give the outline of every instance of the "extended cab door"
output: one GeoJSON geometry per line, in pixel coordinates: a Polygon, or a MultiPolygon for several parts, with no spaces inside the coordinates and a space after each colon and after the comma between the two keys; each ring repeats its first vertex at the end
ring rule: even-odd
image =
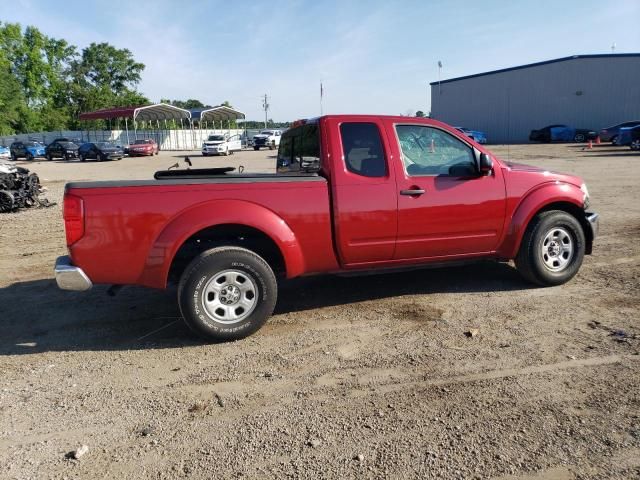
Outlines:
{"type": "Polygon", "coordinates": [[[441,258],[484,254],[495,251],[503,228],[506,198],[504,180],[500,168],[495,168],[491,174],[483,176],[479,174],[477,153],[465,138],[438,126],[413,123],[397,123],[390,119],[385,124],[390,140],[396,174],[398,206],[398,231],[394,259],[441,258]]]}
{"type": "Polygon", "coordinates": [[[336,247],[340,263],[347,266],[355,266],[373,262],[388,261],[392,260],[396,241],[398,197],[394,173],[389,167],[390,152],[389,145],[382,122],[374,117],[350,117],[348,121],[330,117],[322,121],[323,147],[327,155],[323,158],[331,164],[331,170],[327,173],[331,176],[332,204],[336,247]]]}

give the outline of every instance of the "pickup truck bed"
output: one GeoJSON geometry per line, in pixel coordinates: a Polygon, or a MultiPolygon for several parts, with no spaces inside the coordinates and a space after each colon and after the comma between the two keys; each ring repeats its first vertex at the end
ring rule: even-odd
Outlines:
{"type": "Polygon", "coordinates": [[[215,178],[69,183],[66,190],[83,199],[85,210],[93,213],[85,219],[85,237],[73,247],[73,262],[85,266],[85,272],[94,283],[136,284],[157,288],[165,288],[172,261],[178,250],[191,236],[211,226],[211,215],[215,216],[219,225],[239,225],[273,233],[272,237],[282,252],[285,262],[287,276],[294,277],[306,271],[322,272],[338,269],[333,253],[328,188],[326,179],[317,175],[291,175],[261,174],[227,175],[215,178]],[[296,231],[295,241],[299,248],[299,254],[294,254],[289,244],[294,241],[291,231],[296,231]]]}
{"type": "Polygon", "coordinates": [[[429,119],[355,115],[342,115],[302,121],[282,135],[277,158],[278,174],[235,174],[192,170],[159,172],[156,180],[70,183],[65,189],[64,214],[69,256],[57,260],[56,275],[60,288],[81,290],[95,283],[123,285],[134,284],[163,289],[172,281],[178,282],[178,300],[186,323],[200,335],[217,341],[239,339],[254,332],[267,320],[276,303],[278,278],[335,272],[374,270],[486,258],[502,261],[513,260],[524,278],[539,285],[556,285],[570,280],[578,271],[584,255],[590,253],[598,228],[598,214],[587,212],[589,197],[585,183],[577,177],[502,161],[453,127],[429,119]]]}

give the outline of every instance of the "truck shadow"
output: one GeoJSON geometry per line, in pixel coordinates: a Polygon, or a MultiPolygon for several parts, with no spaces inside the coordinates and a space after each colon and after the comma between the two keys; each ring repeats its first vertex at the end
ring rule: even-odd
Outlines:
{"type": "MultiPolygon", "coordinates": [[[[184,324],[175,301],[175,289],[160,291],[136,287],[126,287],[115,297],[107,296],[107,287],[98,286],[88,292],[66,292],[58,289],[53,279],[17,282],[0,290],[0,355],[16,355],[55,351],[86,351],[173,348],[203,344],[184,324]]],[[[321,307],[342,305],[403,295],[426,295],[438,293],[460,293],[522,290],[530,288],[511,266],[491,262],[463,266],[353,277],[319,276],[283,282],[275,314],[305,311],[321,307]]]]}

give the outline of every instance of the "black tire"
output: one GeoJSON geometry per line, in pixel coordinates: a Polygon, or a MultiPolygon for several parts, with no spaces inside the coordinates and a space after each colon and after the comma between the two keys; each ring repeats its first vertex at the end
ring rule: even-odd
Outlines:
{"type": "Polygon", "coordinates": [[[253,147],[255,151],[258,151],[260,148],[261,147],[255,146],[253,147]]]}
{"type": "Polygon", "coordinates": [[[86,160],[86,156],[82,155],[79,155],[79,159],[82,163],[83,162],[86,160]]]}
{"type": "Polygon", "coordinates": [[[27,152],[25,157],[27,161],[32,161],[34,160],[34,156],[29,152],[27,152]]]}
{"type": "Polygon", "coordinates": [[[11,154],[11,158],[13,162],[14,160],[14,162],[18,160],[18,158],[16,154],[12,153],[11,154]]]}
{"type": "Polygon", "coordinates": [[[611,141],[610,139],[612,145],[617,145],[617,141],[618,137],[619,136],[615,135],[611,138],[611,141]]]}
{"type": "Polygon", "coordinates": [[[53,156],[49,153],[47,155],[46,153],[46,157],[48,161],[52,161],[53,160],[53,156]]]}
{"type": "Polygon", "coordinates": [[[578,133],[574,135],[574,141],[578,143],[582,143],[585,142],[586,138],[586,137],[584,134],[578,133]]]}
{"type": "Polygon", "coordinates": [[[540,213],[533,218],[528,226],[521,243],[519,251],[515,259],[516,266],[520,274],[528,281],[543,286],[553,286],[565,283],[575,276],[583,261],[585,250],[585,236],[582,227],[577,219],[567,212],[556,210],[540,213]],[[564,246],[560,246],[561,250],[559,255],[550,251],[554,248],[554,240],[545,247],[544,243],[548,236],[553,234],[554,230],[568,236],[568,241],[572,247],[572,255],[566,259],[566,265],[560,267],[561,258],[564,254],[564,246]],[[549,266],[547,262],[553,262],[555,257],[559,267],[549,266]],[[543,251],[543,245],[547,251],[546,260],[543,251]]]}
{"type": "Polygon", "coordinates": [[[633,140],[631,144],[630,145],[630,149],[633,150],[637,151],[640,150],[640,139],[638,140],[633,140]]]}
{"type": "MultiPolygon", "coordinates": [[[[204,252],[194,259],[185,270],[181,278],[178,289],[178,302],[185,322],[191,330],[203,338],[217,342],[239,340],[252,334],[262,327],[274,310],[277,297],[277,283],[275,275],[266,261],[252,251],[238,247],[217,247],[204,252]],[[246,295],[249,302],[254,301],[249,314],[231,323],[227,323],[214,316],[219,309],[212,312],[205,307],[205,298],[218,302],[224,309],[223,297],[216,298],[217,293],[210,291],[210,286],[216,283],[223,288],[228,284],[219,281],[231,283],[222,273],[228,271],[241,272],[228,274],[236,278],[244,276],[252,292],[249,300],[249,291],[239,295],[246,295]]],[[[235,311],[243,312],[243,306],[239,305],[235,311]]],[[[236,304],[226,305],[232,310],[236,304]]]]}

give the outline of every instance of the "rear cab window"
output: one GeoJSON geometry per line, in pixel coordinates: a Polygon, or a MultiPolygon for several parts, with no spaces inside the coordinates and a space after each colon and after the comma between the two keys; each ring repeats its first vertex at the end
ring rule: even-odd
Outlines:
{"type": "Polygon", "coordinates": [[[284,173],[299,172],[302,173],[315,172],[319,170],[321,160],[319,130],[317,123],[307,123],[288,130],[282,134],[279,146],[277,158],[277,173],[284,173]]]}

